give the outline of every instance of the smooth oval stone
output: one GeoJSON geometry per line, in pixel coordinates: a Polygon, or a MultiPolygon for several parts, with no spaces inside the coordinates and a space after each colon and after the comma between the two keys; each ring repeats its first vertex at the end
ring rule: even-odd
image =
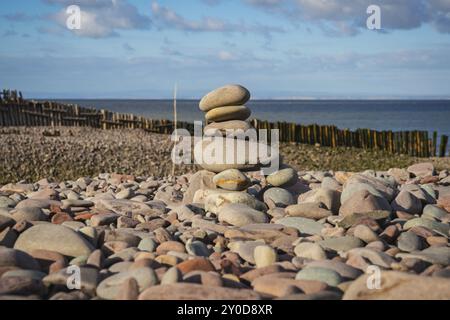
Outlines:
{"type": "Polygon", "coordinates": [[[228,106],[224,107],[219,107],[211,110],[206,113],[205,117],[207,121],[216,122],[226,121],[233,120],[246,120],[250,117],[251,113],[250,109],[245,106],[228,106]]]}
{"type": "Polygon", "coordinates": [[[28,278],[36,280],[41,280],[46,276],[48,275],[43,272],[34,270],[12,270],[5,272],[1,277],[1,278],[12,277],[21,277],[28,278]]]}
{"type": "Polygon", "coordinates": [[[367,190],[363,190],[353,193],[352,195],[347,201],[342,204],[339,210],[340,215],[347,216],[351,215],[355,213],[360,213],[362,214],[375,211],[391,211],[392,209],[388,201],[384,198],[375,196],[367,190]]]}
{"type": "Polygon", "coordinates": [[[427,249],[410,253],[398,253],[395,258],[410,258],[423,260],[433,264],[437,264],[445,266],[450,266],[450,247],[429,247],[427,249]]]}
{"type": "Polygon", "coordinates": [[[332,212],[326,209],[322,203],[300,203],[295,205],[291,205],[286,208],[285,211],[289,216],[296,217],[301,217],[318,220],[331,216],[332,212]]]}
{"type": "MultiPolygon", "coordinates": [[[[371,264],[383,267],[389,269],[393,263],[396,263],[396,260],[389,255],[384,252],[377,251],[368,247],[358,248],[351,249],[348,253],[348,259],[356,258],[356,260],[368,260],[371,264]]],[[[363,265],[366,265],[365,261],[363,265]]],[[[365,267],[362,268],[365,269],[365,267]]]]}
{"type": "Polygon", "coordinates": [[[26,200],[21,201],[16,205],[15,209],[23,208],[28,207],[38,207],[42,209],[49,209],[51,205],[60,206],[61,206],[61,202],[52,200],[44,199],[24,199],[26,200]]]}
{"type": "Polygon", "coordinates": [[[389,175],[392,176],[397,183],[404,183],[409,180],[410,176],[409,177],[409,173],[406,169],[392,168],[387,171],[388,176],[389,175]]]}
{"type": "Polygon", "coordinates": [[[187,274],[183,276],[183,282],[192,283],[200,283],[205,286],[223,287],[223,282],[222,278],[218,273],[212,272],[196,271],[194,271],[187,274]]]}
{"type": "Polygon", "coordinates": [[[340,199],[342,203],[346,201],[355,191],[367,190],[375,196],[382,197],[386,199],[390,202],[394,199],[397,192],[395,185],[395,181],[390,181],[387,179],[379,178],[365,174],[355,174],[350,176],[344,185],[344,189],[340,199]]]}
{"type": "MultiPolygon", "coordinates": [[[[204,215],[204,211],[200,208],[197,206],[187,204],[189,205],[182,205],[175,208],[170,212],[172,213],[176,213],[178,220],[181,221],[191,220],[195,217],[199,216],[204,215]]],[[[193,200],[190,202],[193,203],[193,200]]]]}
{"type": "Polygon", "coordinates": [[[373,186],[369,184],[365,183],[355,182],[350,184],[344,185],[344,187],[343,191],[341,195],[341,203],[344,203],[349,199],[357,192],[366,191],[373,195],[377,197],[383,197],[383,194],[373,186]]]}
{"type": "Polygon", "coordinates": [[[367,243],[369,243],[374,242],[379,240],[378,235],[371,229],[366,225],[360,224],[355,227],[354,232],[354,236],[362,240],[367,243]]]}
{"type": "Polygon", "coordinates": [[[98,269],[101,269],[102,266],[104,261],[104,257],[103,253],[100,249],[96,249],[98,250],[93,251],[86,261],[87,265],[90,266],[94,267],[98,269]]]}
{"type": "Polygon", "coordinates": [[[108,199],[102,199],[96,203],[96,209],[106,209],[112,211],[117,214],[126,215],[131,212],[134,214],[140,214],[144,215],[147,214],[151,214],[155,211],[148,205],[140,202],[128,200],[124,200],[116,199],[112,200],[108,199]]]}
{"type": "Polygon", "coordinates": [[[192,271],[215,271],[214,265],[211,262],[211,261],[205,258],[196,258],[192,259],[186,260],[176,265],[179,270],[180,270],[182,274],[185,274],[192,271]]]}
{"type": "Polygon", "coordinates": [[[250,123],[246,121],[236,120],[229,120],[231,121],[215,122],[209,124],[209,125],[205,126],[204,131],[205,135],[209,135],[218,131],[223,135],[225,135],[229,134],[231,129],[235,134],[237,129],[238,130],[242,130],[244,132],[248,130],[253,128],[250,123]]]}
{"type": "MultiPolygon", "coordinates": [[[[34,279],[27,277],[7,277],[3,278],[0,278],[0,296],[22,296],[29,296],[35,294],[39,296],[45,292],[45,288],[42,281],[34,279]]],[[[9,297],[5,299],[10,300],[9,297]]]]}
{"type": "Polygon", "coordinates": [[[327,289],[327,284],[319,281],[301,280],[295,280],[295,272],[281,272],[283,273],[269,274],[256,278],[251,284],[254,290],[268,296],[284,297],[293,293],[298,293],[302,292],[309,294],[320,292],[327,289]]]}
{"type": "Polygon", "coordinates": [[[422,211],[422,204],[420,200],[415,196],[411,193],[405,190],[402,190],[397,196],[391,205],[393,210],[398,211],[403,211],[414,215],[415,214],[420,214],[422,211]]]}
{"type": "Polygon", "coordinates": [[[220,208],[227,204],[242,204],[247,206],[255,210],[258,206],[257,200],[253,197],[247,193],[243,192],[234,192],[228,191],[230,192],[225,192],[213,193],[206,197],[205,202],[205,210],[206,210],[215,214],[219,212],[220,208]]]}
{"type": "Polygon", "coordinates": [[[92,226],[96,227],[101,226],[106,226],[116,222],[120,215],[117,214],[112,212],[104,212],[106,213],[101,213],[93,216],[90,220],[92,226]]]}
{"type": "Polygon", "coordinates": [[[411,232],[404,232],[398,237],[397,242],[397,247],[401,250],[407,252],[414,252],[412,251],[420,250],[422,245],[420,239],[415,233],[411,232]]]}
{"type": "Polygon", "coordinates": [[[112,273],[116,273],[125,272],[129,270],[133,263],[130,261],[123,261],[114,264],[107,269],[112,273]]]}
{"type": "Polygon", "coordinates": [[[342,191],[342,185],[335,179],[331,177],[324,177],[324,178],[321,183],[321,188],[326,189],[338,191],[342,191]]]}
{"type": "Polygon", "coordinates": [[[431,300],[450,300],[450,279],[423,276],[419,276],[403,272],[381,271],[381,288],[377,290],[367,286],[368,283],[373,276],[372,274],[363,275],[352,283],[345,292],[342,300],[431,300]]]}
{"type": "Polygon", "coordinates": [[[35,207],[23,207],[25,208],[20,208],[16,210],[12,214],[13,219],[17,221],[21,220],[34,221],[44,221],[48,220],[48,218],[43,212],[41,208],[35,207]]]}
{"type": "Polygon", "coordinates": [[[139,288],[140,293],[147,288],[154,285],[158,284],[158,279],[156,273],[150,268],[140,268],[138,269],[131,270],[124,272],[122,272],[107,278],[102,281],[97,288],[97,294],[100,298],[110,300],[114,300],[120,293],[122,288],[122,284],[129,278],[133,278],[137,281],[139,288]]]}
{"type": "Polygon", "coordinates": [[[311,280],[323,282],[330,286],[335,287],[341,283],[342,279],[340,275],[335,271],[330,269],[318,267],[306,267],[297,273],[295,280],[311,280]]]}
{"type": "Polygon", "coordinates": [[[436,202],[436,195],[433,189],[428,185],[429,186],[424,186],[412,184],[405,184],[401,186],[401,191],[407,191],[421,201],[421,203],[426,204],[435,204],[436,202]]]}
{"type": "Polygon", "coordinates": [[[423,210],[422,218],[439,219],[439,220],[447,216],[448,214],[449,213],[445,210],[441,208],[436,205],[429,204],[425,206],[423,210]]]}
{"type": "Polygon", "coordinates": [[[133,301],[138,299],[139,293],[139,287],[137,281],[133,278],[128,278],[122,285],[122,289],[121,289],[119,294],[116,298],[116,300],[123,301],[133,301]]]}
{"type": "Polygon", "coordinates": [[[327,209],[334,213],[334,214],[338,214],[341,205],[340,200],[340,192],[333,190],[324,188],[320,188],[316,189],[309,192],[300,196],[298,202],[311,203],[323,203],[327,209]],[[302,199],[302,201],[299,200],[302,199]]]}
{"type": "Polygon", "coordinates": [[[278,151],[272,147],[264,143],[259,143],[256,136],[247,140],[224,137],[217,137],[205,138],[195,144],[194,153],[196,162],[204,169],[213,172],[218,173],[228,169],[236,169],[244,171],[255,171],[265,166],[276,166],[280,161],[280,156],[278,151]]]}
{"type": "Polygon", "coordinates": [[[250,179],[244,174],[240,171],[236,169],[231,169],[220,172],[213,177],[213,181],[217,187],[227,190],[232,191],[241,191],[247,188],[250,183],[250,179]]]}
{"type": "Polygon", "coordinates": [[[288,187],[292,186],[296,184],[298,180],[298,176],[297,171],[290,167],[288,167],[275,172],[271,174],[266,177],[266,181],[271,185],[275,187],[288,187]]]}
{"type": "Polygon", "coordinates": [[[66,194],[67,200],[80,200],[80,198],[79,194],[71,190],[66,194]]]}
{"type": "Polygon", "coordinates": [[[13,207],[16,205],[16,201],[8,197],[4,196],[0,196],[0,208],[4,208],[13,207]]]}
{"type": "Polygon", "coordinates": [[[39,264],[32,256],[25,252],[4,247],[0,247],[0,268],[5,267],[15,267],[25,269],[40,270],[39,264]]]}
{"type": "Polygon", "coordinates": [[[161,285],[165,285],[177,283],[182,281],[183,276],[180,270],[176,267],[172,267],[166,271],[163,276],[161,280],[161,285]]]}
{"type": "Polygon", "coordinates": [[[34,185],[32,184],[23,184],[19,183],[15,184],[14,183],[10,183],[1,187],[0,190],[1,191],[13,193],[29,193],[33,191],[34,191],[34,185]]]}
{"type": "Polygon", "coordinates": [[[250,92],[244,87],[240,85],[235,84],[231,84],[216,89],[210,92],[204,96],[201,100],[199,104],[200,110],[206,112],[215,108],[219,107],[237,105],[242,105],[246,103],[250,98],[250,92]]]}
{"type": "Polygon", "coordinates": [[[327,259],[326,253],[322,247],[316,243],[315,243],[304,242],[299,244],[295,247],[294,251],[297,257],[300,257],[313,260],[323,260],[327,259]]]}
{"type": "Polygon", "coordinates": [[[410,173],[411,173],[417,177],[422,178],[426,177],[431,176],[434,174],[435,168],[434,170],[434,165],[431,162],[427,163],[420,163],[412,165],[406,169],[410,173]]]}
{"type": "Polygon", "coordinates": [[[320,241],[319,243],[323,248],[333,250],[338,252],[341,251],[346,251],[350,250],[354,248],[363,247],[364,243],[359,239],[355,237],[349,236],[343,236],[345,237],[330,238],[320,241]]]}
{"type": "Polygon", "coordinates": [[[355,279],[359,277],[363,272],[359,269],[353,267],[343,262],[335,260],[320,260],[318,261],[314,261],[307,263],[307,266],[316,267],[318,267],[330,269],[336,271],[342,278],[351,279],[355,279]]]}
{"type": "Polygon", "coordinates": [[[153,252],[154,252],[157,246],[156,242],[151,238],[147,237],[146,237],[139,242],[138,249],[142,251],[153,252]]]}
{"type": "Polygon", "coordinates": [[[48,224],[42,224],[36,225],[28,229],[20,235],[15,244],[14,248],[26,252],[30,252],[34,250],[43,250],[54,251],[70,257],[89,256],[93,249],[92,245],[79,234],[69,228],[58,225],[48,224]]]}
{"type": "Polygon", "coordinates": [[[159,255],[163,255],[166,254],[171,251],[173,252],[177,252],[184,253],[185,251],[185,247],[181,242],[173,241],[162,242],[156,249],[156,253],[159,255]]]}
{"type": "Polygon", "coordinates": [[[129,198],[133,197],[134,193],[132,189],[128,188],[125,189],[117,193],[115,196],[116,199],[129,199],[129,198]]]}
{"type": "Polygon", "coordinates": [[[264,195],[263,194],[264,202],[270,207],[268,208],[279,207],[286,207],[295,203],[295,201],[291,193],[288,191],[284,189],[276,187],[265,190],[264,195]]]}
{"type": "Polygon", "coordinates": [[[310,235],[320,235],[322,230],[324,227],[322,224],[311,219],[299,217],[285,217],[276,221],[277,224],[281,224],[285,226],[296,228],[300,233],[310,235]]]}
{"type": "Polygon", "coordinates": [[[379,240],[371,242],[365,247],[380,251],[384,251],[388,249],[387,248],[386,243],[381,240],[379,240]]]}
{"type": "Polygon", "coordinates": [[[253,253],[255,262],[257,268],[261,268],[269,266],[273,264],[277,261],[277,254],[275,250],[271,247],[267,245],[261,245],[263,246],[258,246],[255,248],[253,253]]]}
{"type": "Polygon", "coordinates": [[[421,218],[416,218],[414,219],[408,220],[403,226],[403,230],[408,230],[416,226],[422,226],[427,228],[438,232],[446,236],[449,236],[450,229],[450,225],[442,223],[437,222],[429,219],[421,218]]]}
{"type": "MultiPolygon", "coordinates": [[[[99,272],[96,268],[80,267],[79,271],[80,279],[80,290],[94,296],[98,282],[100,278],[99,272]]],[[[43,281],[47,286],[52,285],[67,286],[67,284],[73,280],[74,271],[67,268],[65,268],[50,274],[43,279],[43,281]]]]}
{"type": "Polygon", "coordinates": [[[220,222],[225,222],[231,225],[240,227],[251,224],[258,223],[267,223],[268,219],[267,215],[260,211],[258,211],[244,204],[230,203],[225,205],[221,207],[218,213],[218,217],[220,222]]]}
{"type": "Polygon", "coordinates": [[[199,241],[192,241],[192,239],[189,239],[186,244],[186,252],[190,254],[196,256],[208,257],[211,253],[211,252],[203,242],[199,241]]]}
{"type": "Polygon", "coordinates": [[[265,245],[265,243],[261,241],[237,241],[235,242],[231,242],[229,245],[230,250],[233,252],[237,253],[241,258],[250,263],[255,264],[254,251],[256,247],[263,245],[265,245]]]}
{"type": "Polygon", "coordinates": [[[200,190],[209,189],[216,189],[215,185],[213,181],[214,173],[204,170],[200,170],[192,175],[189,180],[189,186],[184,195],[183,199],[183,203],[188,205],[193,203],[195,193],[200,190]]]}

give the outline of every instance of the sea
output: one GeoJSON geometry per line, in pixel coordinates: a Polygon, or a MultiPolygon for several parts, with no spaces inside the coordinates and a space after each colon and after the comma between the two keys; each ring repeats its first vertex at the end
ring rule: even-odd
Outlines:
{"type": "MultiPolygon", "coordinates": [[[[444,135],[450,136],[450,100],[255,100],[246,104],[252,111],[252,117],[262,120],[291,122],[305,125],[310,124],[335,125],[342,129],[347,128],[353,130],[360,128],[368,128],[378,130],[388,130],[399,131],[418,130],[432,132],[437,131],[439,136],[444,135]]],[[[81,106],[99,109],[105,109],[116,112],[135,114],[157,119],[173,119],[173,101],[169,100],[107,100],[58,100],[65,103],[77,104],[81,106]]],[[[204,114],[198,108],[199,101],[193,100],[177,100],[177,107],[178,120],[187,122],[200,121],[204,118],[204,114]]]]}

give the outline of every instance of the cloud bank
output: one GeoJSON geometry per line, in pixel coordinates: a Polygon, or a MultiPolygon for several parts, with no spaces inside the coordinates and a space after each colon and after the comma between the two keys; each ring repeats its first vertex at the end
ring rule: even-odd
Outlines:
{"type": "Polygon", "coordinates": [[[273,33],[283,33],[284,29],[279,27],[269,26],[261,24],[248,24],[243,22],[237,23],[233,23],[219,18],[209,17],[208,16],[204,17],[200,20],[189,20],[170,8],[161,5],[155,1],[152,4],[152,17],[156,25],[161,29],[175,29],[190,32],[211,32],[234,33],[255,33],[262,34],[265,36],[269,36],[273,33]]]}
{"type": "Polygon", "coordinates": [[[301,23],[308,22],[317,25],[326,33],[332,35],[354,35],[366,28],[366,20],[368,16],[366,12],[367,8],[373,4],[379,5],[381,9],[382,19],[382,27],[385,31],[400,30],[406,30],[418,28],[425,24],[432,24],[440,33],[450,33],[450,0],[386,0],[377,2],[372,0],[241,0],[248,5],[263,10],[269,13],[283,16],[295,23],[301,23]]]}

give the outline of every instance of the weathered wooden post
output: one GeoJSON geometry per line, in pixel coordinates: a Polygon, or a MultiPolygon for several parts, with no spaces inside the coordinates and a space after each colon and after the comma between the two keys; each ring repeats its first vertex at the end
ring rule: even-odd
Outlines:
{"type": "Polygon", "coordinates": [[[433,133],[432,148],[432,152],[431,152],[433,157],[436,156],[437,149],[437,145],[438,135],[437,131],[434,131],[433,133]]]}
{"type": "Polygon", "coordinates": [[[441,138],[439,154],[439,157],[444,157],[446,156],[448,140],[448,136],[446,135],[442,135],[441,138]]]}

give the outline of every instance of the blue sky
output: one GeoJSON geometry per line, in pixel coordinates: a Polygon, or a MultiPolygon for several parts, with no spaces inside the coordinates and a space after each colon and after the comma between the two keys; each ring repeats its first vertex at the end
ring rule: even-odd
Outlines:
{"type": "Polygon", "coordinates": [[[198,98],[213,88],[228,83],[241,83],[250,89],[254,98],[450,98],[450,0],[178,0],[32,0],[22,1],[2,0],[0,6],[0,87],[21,89],[26,97],[75,98],[170,98],[174,83],[178,82],[181,98],[198,98]],[[80,6],[82,12],[81,29],[74,31],[66,29],[66,8],[73,3],[80,6]],[[381,7],[381,30],[368,30],[366,26],[367,8],[371,3],[381,7]]]}

